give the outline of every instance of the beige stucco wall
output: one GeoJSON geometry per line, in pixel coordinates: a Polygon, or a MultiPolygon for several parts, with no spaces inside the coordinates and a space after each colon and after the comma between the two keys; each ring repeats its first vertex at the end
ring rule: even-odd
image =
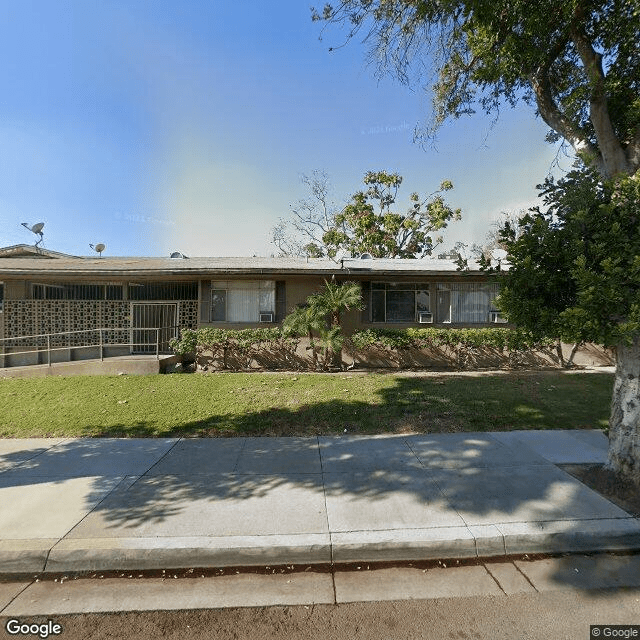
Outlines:
{"type": "Polygon", "coordinates": [[[324,279],[319,277],[314,278],[304,277],[299,278],[285,280],[286,284],[286,305],[287,313],[291,313],[295,309],[298,304],[305,304],[308,297],[314,293],[319,292],[322,288],[324,284],[324,279]]]}
{"type": "Polygon", "coordinates": [[[20,280],[4,279],[4,298],[7,299],[19,300],[27,298],[28,284],[26,280],[20,280]]]}

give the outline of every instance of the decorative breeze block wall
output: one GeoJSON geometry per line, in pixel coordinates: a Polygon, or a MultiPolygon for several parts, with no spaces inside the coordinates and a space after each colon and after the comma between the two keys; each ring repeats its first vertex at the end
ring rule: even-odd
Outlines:
{"type": "Polygon", "coordinates": [[[190,300],[188,301],[180,301],[179,306],[179,316],[178,323],[179,327],[192,328],[196,328],[198,320],[198,300],[190,300]]]}
{"type": "MultiPolygon", "coordinates": [[[[4,332],[4,338],[71,332],[80,332],[63,335],[53,335],[50,339],[51,347],[61,347],[99,344],[99,332],[86,330],[102,328],[119,330],[102,332],[104,344],[126,344],[130,342],[130,301],[122,301],[10,300],[4,300],[4,307],[4,332]]],[[[179,301],[179,326],[193,328],[197,327],[198,301],[179,301]]],[[[36,339],[32,338],[13,341],[4,340],[5,347],[40,346],[46,347],[47,343],[46,337],[36,339]]]]}
{"type": "MultiPolygon", "coordinates": [[[[28,300],[4,300],[4,337],[10,338],[33,335],[36,333],[36,318],[35,311],[36,301],[28,300]]],[[[33,344],[33,340],[19,340],[13,341],[4,340],[4,346],[9,347],[27,346],[33,344]]]]}

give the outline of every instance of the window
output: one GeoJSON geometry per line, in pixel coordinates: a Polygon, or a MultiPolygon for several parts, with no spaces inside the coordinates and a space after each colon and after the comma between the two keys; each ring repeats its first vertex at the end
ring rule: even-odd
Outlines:
{"type": "Polygon", "coordinates": [[[61,285],[54,285],[34,284],[32,290],[34,299],[47,300],[64,299],[64,287],[61,285]]]}
{"type": "MultiPolygon", "coordinates": [[[[37,283],[32,285],[32,298],[39,300],[124,300],[124,288],[122,283],[115,282],[99,283],[63,283],[37,283]]],[[[135,301],[198,300],[198,281],[192,282],[130,282],[128,286],[128,299],[135,301]]]]}
{"type": "Polygon", "coordinates": [[[259,323],[260,313],[275,313],[275,297],[276,285],[275,281],[212,281],[211,286],[211,299],[210,322],[244,322],[259,323]]]}
{"type": "Polygon", "coordinates": [[[226,321],[226,313],[227,289],[212,289],[211,294],[211,315],[210,320],[214,322],[222,321],[226,321]]]}
{"type": "Polygon", "coordinates": [[[463,283],[439,284],[437,286],[437,310],[436,319],[438,323],[489,323],[489,312],[495,309],[494,301],[500,290],[498,284],[463,283]]]}
{"type": "Polygon", "coordinates": [[[118,283],[104,284],[80,284],[72,283],[50,284],[32,284],[32,295],[33,299],[42,300],[123,300],[123,285],[118,283]]]}
{"type": "Polygon", "coordinates": [[[371,312],[371,321],[375,323],[416,323],[419,312],[430,312],[430,306],[428,284],[424,283],[390,283],[372,282],[371,287],[371,302],[370,306],[371,312]]]}
{"type": "Polygon", "coordinates": [[[194,282],[157,282],[129,283],[129,299],[139,301],[162,300],[198,300],[198,284],[195,280],[194,282]]]}

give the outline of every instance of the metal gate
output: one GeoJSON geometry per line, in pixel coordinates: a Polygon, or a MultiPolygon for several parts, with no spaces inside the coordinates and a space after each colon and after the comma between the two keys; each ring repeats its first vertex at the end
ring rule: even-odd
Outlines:
{"type": "Polygon", "coordinates": [[[161,353],[170,351],[169,342],[172,338],[177,337],[177,320],[178,314],[177,303],[132,303],[132,353],[161,353]]]}

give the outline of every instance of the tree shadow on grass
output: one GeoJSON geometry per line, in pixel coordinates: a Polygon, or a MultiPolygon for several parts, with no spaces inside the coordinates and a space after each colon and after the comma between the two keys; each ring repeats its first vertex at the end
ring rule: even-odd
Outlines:
{"type": "MultiPolygon", "coordinates": [[[[543,372],[520,372],[509,375],[484,375],[480,377],[449,376],[437,378],[421,377],[395,377],[393,386],[382,388],[374,402],[359,400],[353,390],[343,398],[224,413],[214,413],[192,420],[185,420],[176,406],[176,426],[167,426],[139,419],[128,422],[87,423],[82,431],[83,435],[102,437],[173,437],[180,436],[213,437],[243,435],[286,436],[346,433],[418,433],[537,429],[606,428],[612,379],[610,374],[588,373],[588,388],[574,375],[548,375],[543,372]]],[[[214,394],[216,377],[212,375],[211,381],[214,394]]]]}

